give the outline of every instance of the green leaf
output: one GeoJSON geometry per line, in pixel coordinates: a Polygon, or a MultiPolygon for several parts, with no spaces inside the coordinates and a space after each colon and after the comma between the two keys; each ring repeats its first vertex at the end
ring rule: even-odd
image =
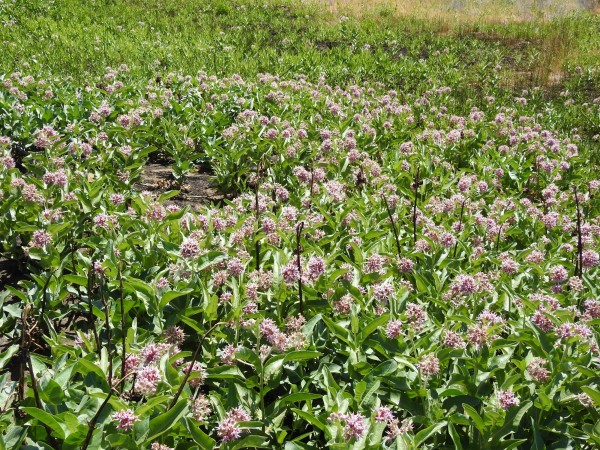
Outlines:
{"type": "Polygon", "coordinates": [[[171,301],[181,296],[186,295],[194,291],[194,289],[192,288],[186,288],[179,291],[168,291],[163,294],[160,301],[160,307],[163,308],[171,301]]]}
{"type": "Polygon", "coordinates": [[[447,421],[442,421],[438,423],[430,426],[418,432],[415,436],[414,445],[418,448],[422,444],[430,437],[437,432],[442,428],[446,426],[447,421]]]}
{"type": "Polygon", "coordinates": [[[231,450],[239,450],[249,448],[272,448],[269,444],[269,440],[267,437],[254,435],[250,435],[237,442],[231,448],[231,450]]]}
{"type": "Polygon", "coordinates": [[[493,442],[498,442],[505,436],[510,433],[516,432],[519,428],[522,419],[525,414],[533,404],[530,400],[519,407],[520,408],[513,408],[507,412],[503,426],[497,431],[493,434],[492,439],[493,442]]]}
{"type": "Polygon", "coordinates": [[[4,287],[9,291],[15,296],[25,303],[29,302],[28,301],[28,299],[24,293],[13,287],[8,285],[4,287]]]}
{"type": "Polygon", "coordinates": [[[308,360],[320,357],[322,354],[321,352],[311,351],[298,350],[296,351],[287,352],[283,360],[285,364],[285,362],[295,362],[308,360]]]}
{"type": "Polygon", "coordinates": [[[207,253],[200,256],[198,260],[198,266],[196,267],[196,271],[199,272],[209,267],[210,266],[228,258],[226,254],[216,251],[212,251],[207,253]]]}
{"type": "Polygon", "coordinates": [[[83,374],[86,375],[91,372],[95,373],[97,375],[105,380],[106,376],[102,371],[100,367],[92,362],[84,358],[78,360],[74,370],[83,374]]]}
{"type": "Polygon", "coordinates": [[[52,430],[54,435],[60,439],[65,440],[65,431],[61,425],[54,417],[54,416],[40,409],[33,407],[22,407],[21,409],[28,414],[34,418],[48,426],[52,430]]]}
{"type": "Polygon", "coordinates": [[[323,395],[301,392],[299,393],[289,394],[278,401],[278,406],[284,406],[293,403],[300,402],[317,399],[321,399],[323,395]]]}
{"type": "Polygon", "coordinates": [[[178,195],[179,195],[180,192],[177,190],[173,190],[162,193],[157,200],[160,204],[161,203],[165,201],[178,195]]]}
{"type": "Polygon", "coordinates": [[[44,402],[54,404],[60,404],[64,397],[64,392],[62,387],[57,382],[50,378],[44,376],[39,382],[39,393],[40,397],[44,402]]]}
{"type": "Polygon", "coordinates": [[[315,426],[322,431],[326,431],[326,424],[321,421],[313,414],[300,410],[296,408],[292,408],[291,411],[295,413],[303,419],[315,426]]]}
{"type": "Polygon", "coordinates": [[[364,340],[380,327],[386,324],[389,319],[388,315],[381,315],[370,322],[360,333],[360,339],[362,344],[364,340]]]}
{"type": "Polygon", "coordinates": [[[6,351],[1,354],[0,355],[0,369],[4,368],[4,367],[12,358],[18,351],[19,349],[19,345],[17,344],[12,344],[6,351]]]}
{"type": "Polygon", "coordinates": [[[459,434],[458,433],[452,422],[448,422],[448,430],[451,438],[454,444],[455,450],[462,450],[462,445],[459,434]]]}
{"type": "Polygon", "coordinates": [[[529,441],[526,439],[516,439],[514,440],[509,440],[503,441],[500,443],[500,447],[495,447],[497,448],[501,448],[504,450],[511,450],[516,448],[529,441]]]}
{"type": "Polygon", "coordinates": [[[83,276],[71,274],[66,274],[68,275],[63,275],[63,278],[70,283],[75,284],[82,286],[87,286],[88,282],[88,278],[83,276]]]}
{"type": "Polygon", "coordinates": [[[217,442],[205,433],[191,420],[186,418],[185,421],[186,428],[195,442],[200,445],[203,450],[210,450],[214,448],[217,442]]]}
{"type": "Polygon", "coordinates": [[[149,428],[149,436],[146,442],[148,443],[167,431],[175,425],[186,412],[188,408],[188,399],[180,399],[174,407],[166,412],[157,416],[150,421],[149,428]]]}
{"type": "Polygon", "coordinates": [[[486,427],[484,422],[482,418],[476,410],[471,406],[465,403],[462,404],[465,413],[473,422],[475,426],[479,431],[483,433],[486,427]]]}
{"type": "Polygon", "coordinates": [[[593,400],[596,405],[600,406],[600,392],[590,387],[586,386],[582,386],[581,389],[593,400]]]}

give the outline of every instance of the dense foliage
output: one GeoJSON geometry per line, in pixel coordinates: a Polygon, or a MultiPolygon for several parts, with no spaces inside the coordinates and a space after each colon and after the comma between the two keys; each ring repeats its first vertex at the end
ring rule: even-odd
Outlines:
{"type": "MultiPolygon", "coordinates": [[[[251,76],[171,73],[143,80],[124,64],[82,84],[41,77],[42,69],[5,74],[0,89],[0,238],[2,255],[21,263],[25,277],[1,292],[0,331],[5,339],[0,359],[0,449],[96,449],[389,448],[594,448],[600,445],[599,302],[600,179],[597,165],[600,97],[582,102],[583,90],[549,101],[542,88],[513,92],[502,87],[503,66],[488,66],[486,91],[468,98],[433,72],[427,81],[417,69],[414,90],[374,81],[333,85],[324,73],[251,76]],[[227,195],[223,202],[181,207],[177,190],[142,191],[139,183],[149,160],[165,162],[172,168],[172,189],[180,189],[197,167],[210,167],[215,181],[227,195]]],[[[587,86],[596,68],[577,68],[570,77],[571,86],[587,86]]],[[[431,56],[450,63],[453,53],[442,49],[431,56]]],[[[432,66],[413,58],[406,67],[432,66]]]]}

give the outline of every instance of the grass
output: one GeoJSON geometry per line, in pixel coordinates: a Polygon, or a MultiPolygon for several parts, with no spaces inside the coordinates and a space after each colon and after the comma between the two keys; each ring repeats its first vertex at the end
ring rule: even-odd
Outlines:
{"type": "MultiPolygon", "coordinates": [[[[300,3],[285,0],[187,1],[57,0],[53,2],[14,0],[0,4],[0,42],[4,43],[0,72],[31,72],[77,84],[95,83],[94,79],[103,75],[107,67],[130,66],[129,77],[141,82],[176,71],[187,75],[201,71],[219,76],[235,74],[250,78],[259,73],[274,73],[285,79],[303,73],[313,82],[324,76],[333,86],[376,81],[418,95],[435,86],[452,86],[454,99],[467,111],[474,102],[482,102],[491,93],[500,100],[511,100],[523,90],[541,87],[544,100],[552,104],[563,102],[565,91],[577,103],[591,102],[600,95],[600,40],[596,39],[600,28],[600,17],[587,13],[536,16],[526,21],[514,19],[517,3],[494,2],[494,8],[483,15],[467,1],[460,15],[448,10],[447,4],[434,0],[424,2],[358,1],[337,1],[335,11],[328,9],[328,3],[308,1],[300,3]],[[576,72],[575,67],[583,67],[583,74],[576,72]],[[499,73],[491,69],[497,66],[503,67],[499,73]]],[[[591,137],[598,130],[574,116],[562,125],[564,130],[582,126],[591,137]]],[[[490,2],[477,3],[487,7],[490,2]]]]}
{"type": "Polygon", "coordinates": [[[600,6],[596,0],[519,0],[476,0],[472,1],[458,0],[423,0],[419,1],[395,0],[326,0],[330,10],[335,13],[341,13],[364,17],[376,13],[390,14],[400,18],[412,17],[451,24],[469,24],[473,23],[502,24],[535,20],[548,20],[573,14],[598,13],[600,6]]]}
{"type": "MultiPolygon", "coordinates": [[[[138,77],[150,77],[156,72],[176,70],[191,73],[202,70],[218,74],[238,73],[249,76],[263,71],[284,74],[303,72],[309,75],[325,72],[332,81],[341,83],[369,79],[401,84],[402,80],[394,79],[388,73],[398,71],[398,54],[389,50],[397,46],[408,58],[423,56],[424,50],[433,52],[446,48],[458,58],[474,49],[479,60],[488,65],[509,58],[511,73],[519,86],[524,73],[530,74],[530,85],[554,84],[563,78],[567,67],[595,65],[600,58],[600,43],[596,38],[600,23],[600,18],[585,14],[570,15],[549,20],[509,21],[516,7],[508,8],[505,14],[486,10],[492,21],[474,13],[457,15],[434,0],[422,3],[379,1],[371,2],[341,1],[333,14],[321,5],[310,1],[300,5],[284,1],[158,1],[89,1],[59,0],[52,2],[14,0],[0,6],[0,17],[5,26],[0,29],[0,41],[5,45],[0,70],[7,72],[18,69],[27,63],[55,75],[81,82],[90,76],[102,74],[105,67],[128,63],[138,77]],[[353,19],[340,24],[339,15],[349,14],[353,19]],[[359,51],[367,45],[372,49],[367,52],[359,51]]],[[[456,69],[468,71],[470,65],[456,69]]]]}

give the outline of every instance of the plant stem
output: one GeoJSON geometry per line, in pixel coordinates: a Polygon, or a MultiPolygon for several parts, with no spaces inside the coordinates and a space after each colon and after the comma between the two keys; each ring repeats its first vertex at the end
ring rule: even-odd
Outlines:
{"type": "Polygon", "coordinates": [[[111,341],[112,339],[110,323],[110,312],[108,303],[105,294],[103,286],[101,284],[100,289],[102,302],[105,310],[105,315],[106,323],[105,321],[107,340],[108,364],[109,364],[108,371],[108,380],[109,384],[112,390],[113,366],[113,359],[111,353],[111,341]]]}
{"type": "Polygon", "coordinates": [[[583,251],[582,235],[581,230],[581,212],[578,194],[576,186],[573,187],[575,200],[577,214],[577,218],[576,222],[577,226],[577,235],[578,239],[577,246],[577,256],[578,258],[575,267],[575,275],[582,279],[583,259],[582,255],[583,251]]]}
{"type": "MultiPolygon", "coordinates": [[[[81,450],[87,450],[93,436],[93,433],[95,429],[95,426],[99,418],[102,411],[109,401],[115,391],[112,386],[109,386],[109,392],[101,405],[92,419],[88,424],[88,431],[85,439],[82,445],[81,450]]],[[[126,375],[118,381],[117,385],[121,385],[127,377],[126,375]]]]}
{"type": "Polygon", "coordinates": [[[121,376],[125,376],[126,368],[126,336],[125,332],[126,328],[125,312],[124,305],[123,282],[122,271],[122,265],[120,261],[118,266],[119,274],[119,278],[120,300],[121,322],[121,336],[122,352],[121,359],[122,357],[121,366],[121,376]]]}
{"type": "Polygon", "coordinates": [[[381,197],[386,207],[387,212],[392,225],[392,229],[394,234],[396,245],[399,259],[401,256],[401,248],[399,240],[398,231],[397,232],[395,221],[394,221],[392,213],[388,203],[387,200],[383,194],[381,194],[381,197]]]}
{"type": "Polygon", "coordinates": [[[92,295],[94,280],[94,261],[92,258],[88,272],[87,296],[88,302],[88,327],[91,328],[93,333],[97,351],[99,356],[101,351],[100,341],[95,325],[92,300],[92,295]]]}
{"type": "Polygon", "coordinates": [[[173,408],[177,402],[186,384],[193,369],[193,364],[197,359],[202,347],[202,345],[207,336],[218,326],[224,322],[217,322],[211,326],[201,338],[196,348],[191,361],[189,365],[184,374],[184,378],[179,387],[177,392],[168,407],[167,411],[173,408]]]}
{"type": "Polygon", "coordinates": [[[297,266],[299,274],[298,282],[299,298],[299,304],[300,314],[303,314],[304,309],[303,300],[303,291],[302,276],[301,257],[300,259],[301,251],[301,247],[300,243],[301,235],[304,225],[304,222],[300,222],[297,227],[296,234],[296,246],[297,266]]]}
{"type": "Polygon", "coordinates": [[[417,169],[413,185],[415,192],[413,206],[413,212],[412,216],[413,226],[413,245],[417,244],[416,243],[417,227],[417,221],[416,212],[418,200],[419,179],[420,165],[417,169]]]}
{"type": "MultiPolygon", "coordinates": [[[[462,201],[460,215],[458,231],[460,233],[462,229],[462,224],[464,209],[466,199],[462,201]]],[[[454,258],[456,255],[456,254],[458,243],[458,238],[457,240],[454,247],[453,256],[454,258]]]]}

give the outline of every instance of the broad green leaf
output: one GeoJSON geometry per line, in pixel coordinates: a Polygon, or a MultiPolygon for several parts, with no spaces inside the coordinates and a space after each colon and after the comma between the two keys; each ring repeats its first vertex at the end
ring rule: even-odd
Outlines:
{"type": "Polygon", "coordinates": [[[190,434],[192,438],[197,444],[201,446],[201,449],[206,450],[210,450],[214,448],[217,442],[209,436],[200,429],[198,425],[191,420],[186,418],[185,421],[186,428],[190,434]]]}
{"type": "Polygon", "coordinates": [[[426,440],[441,429],[447,425],[447,421],[442,421],[438,423],[430,426],[418,432],[415,436],[414,440],[414,444],[417,448],[423,444],[424,444],[426,440]]]}
{"type": "Polygon", "coordinates": [[[173,427],[186,412],[188,408],[188,399],[180,399],[173,407],[173,408],[166,412],[159,415],[151,420],[149,426],[149,436],[146,442],[150,442],[173,427]]]}
{"type": "Polygon", "coordinates": [[[322,431],[326,431],[326,424],[321,421],[313,414],[300,410],[296,408],[292,408],[291,411],[295,413],[308,422],[315,426],[322,431]]]}
{"type": "Polygon", "coordinates": [[[479,431],[483,433],[486,427],[484,422],[482,418],[476,410],[470,405],[463,403],[462,405],[466,415],[472,420],[475,426],[479,431]]]}
{"type": "Polygon", "coordinates": [[[66,435],[62,425],[56,420],[54,416],[40,409],[33,407],[22,407],[21,409],[28,414],[34,418],[48,426],[52,430],[56,437],[64,440],[66,435]]]}

